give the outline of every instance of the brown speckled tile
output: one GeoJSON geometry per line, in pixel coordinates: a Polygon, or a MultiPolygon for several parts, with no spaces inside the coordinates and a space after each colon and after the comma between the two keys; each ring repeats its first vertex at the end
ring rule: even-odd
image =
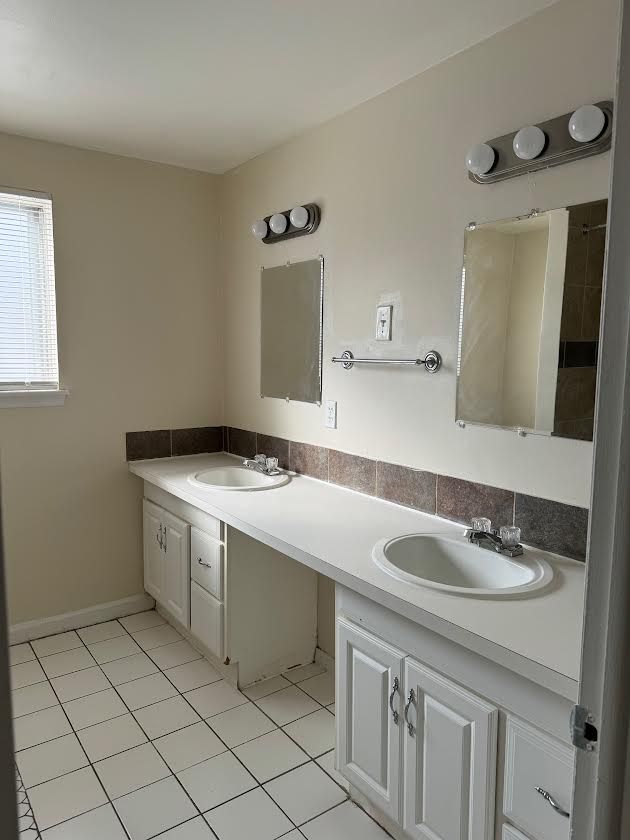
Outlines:
{"type": "Polygon", "coordinates": [[[334,450],[329,450],[329,481],[370,495],[376,495],[376,461],[358,456],[334,450]]]}
{"type": "Polygon", "coordinates": [[[155,430],[151,431],[126,432],[126,459],[129,461],[166,457],[171,457],[171,434],[170,430],[155,430]]]}
{"type": "Polygon", "coordinates": [[[228,451],[233,454],[241,456],[245,458],[253,458],[256,453],[256,433],[232,427],[227,427],[227,441],[228,451]]]}
{"type": "Polygon", "coordinates": [[[188,455],[210,452],[218,452],[223,450],[223,440],[222,427],[218,427],[199,427],[183,429],[173,429],[171,443],[173,456],[188,455]]]}
{"type": "Polygon", "coordinates": [[[399,465],[378,461],[377,466],[377,495],[381,498],[417,509],[429,513],[436,513],[436,474],[399,465]]]}
{"type": "Polygon", "coordinates": [[[494,527],[512,524],[513,518],[514,492],[455,478],[438,475],[437,480],[437,515],[454,520],[469,524],[472,518],[484,516],[491,519],[494,527]]]}
{"type": "Polygon", "coordinates": [[[289,469],[289,441],[284,439],[273,436],[257,433],[257,449],[255,454],[259,453],[264,454],[268,457],[274,457],[278,459],[280,469],[289,469]]]}
{"type": "Polygon", "coordinates": [[[578,560],[584,560],[586,556],[586,547],[589,513],[587,509],[517,493],[515,505],[515,524],[521,528],[523,542],[534,546],[578,560]]]}
{"type": "Polygon", "coordinates": [[[325,481],[328,481],[328,449],[323,447],[309,444],[290,441],[290,469],[298,473],[325,481]]]}

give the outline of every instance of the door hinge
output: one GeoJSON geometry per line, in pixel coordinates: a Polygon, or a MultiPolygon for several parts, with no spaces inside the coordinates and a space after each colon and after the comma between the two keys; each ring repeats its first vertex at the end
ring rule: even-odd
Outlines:
{"type": "Polygon", "coordinates": [[[571,741],[575,747],[587,751],[594,751],[598,737],[598,731],[595,725],[593,716],[587,708],[579,705],[574,705],[571,711],[570,720],[570,729],[571,741]]]}

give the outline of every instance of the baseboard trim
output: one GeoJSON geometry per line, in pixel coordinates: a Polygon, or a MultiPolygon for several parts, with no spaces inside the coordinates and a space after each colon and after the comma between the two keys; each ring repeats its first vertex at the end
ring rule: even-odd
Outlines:
{"type": "Polygon", "coordinates": [[[91,607],[76,611],[40,619],[20,623],[9,626],[9,644],[16,644],[99,623],[151,609],[155,606],[155,599],[144,593],[119,600],[95,605],[91,607]]]}
{"type": "Polygon", "coordinates": [[[328,671],[335,672],[335,659],[320,648],[318,646],[315,651],[315,662],[321,665],[328,671]]]}

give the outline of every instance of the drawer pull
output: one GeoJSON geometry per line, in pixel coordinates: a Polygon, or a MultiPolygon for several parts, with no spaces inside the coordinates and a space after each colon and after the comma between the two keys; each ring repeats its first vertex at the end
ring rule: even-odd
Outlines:
{"type": "Polygon", "coordinates": [[[415,701],[415,697],[413,689],[409,690],[407,702],[404,708],[404,719],[407,726],[409,735],[413,736],[414,732],[414,728],[413,724],[409,721],[408,714],[411,704],[415,701]]]}
{"type": "Polygon", "coordinates": [[[570,816],[569,812],[565,811],[547,791],[540,787],[536,785],[535,789],[548,803],[557,813],[567,818],[571,817],[570,816]]]}
{"type": "Polygon", "coordinates": [[[203,561],[201,557],[198,557],[197,560],[198,564],[205,567],[210,568],[212,568],[211,564],[207,562],[203,561]]]}
{"type": "Polygon", "coordinates": [[[391,693],[389,697],[389,706],[392,713],[393,720],[395,724],[398,724],[399,717],[399,713],[394,709],[393,705],[394,695],[398,692],[399,688],[399,682],[398,677],[395,677],[393,683],[391,693]]]}

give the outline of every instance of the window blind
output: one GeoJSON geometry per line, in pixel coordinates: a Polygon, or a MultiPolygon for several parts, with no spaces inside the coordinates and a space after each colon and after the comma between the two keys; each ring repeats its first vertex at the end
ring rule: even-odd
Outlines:
{"type": "Polygon", "coordinates": [[[34,194],[17,194],[0,191],[0,390],[59,389],[57,341],[52,206],[52,199],[34,194]]]}

